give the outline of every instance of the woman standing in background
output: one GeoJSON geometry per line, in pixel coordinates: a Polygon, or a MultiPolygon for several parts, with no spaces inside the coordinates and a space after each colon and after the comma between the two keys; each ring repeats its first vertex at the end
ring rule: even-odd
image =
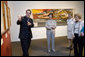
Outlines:
{"type": "Polygon", "coordinates": [[[69,45],[67,48],[68,49],[72,49],[72,42],[73,38],[72,31],[74,20],[72,17],[72,14],[68,14],[67,25],[67,37],[69,45]]]}
{"type": "Polygon", "coordinates": [[[82,38],[80,36],[81,34],[81,30],[84,24],[83,23],[81,20],[81,16],[79,14],[75,14],[74,16],[75,20],[73,30],[73,36],[74,40],[73,38],[74,50],[74,55],[77,56],[82,56],[81,52],[82,54],[82,43],[81,45],[82,41],[82,38]]]}

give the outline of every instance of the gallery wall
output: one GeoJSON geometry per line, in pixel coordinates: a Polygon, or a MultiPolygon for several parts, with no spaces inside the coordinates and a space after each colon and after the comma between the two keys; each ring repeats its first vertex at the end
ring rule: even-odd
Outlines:
{"type": "MultiPolygon", "coordinates": [[[[67,9],[71,8],[74,9],[74,13],[78,13],[82,15],[82,20],[84,20],[84,2],[82,1],[8,1],[10,7],[11,13],[11,23],[12,21],[11,28],[11,40],[12,42],[17,41],[19,41],[18,37],[19,35],[19,28],[20,28],[16,23],[16,21],[19,19],[17,18],[19,14],[20,15],[24,16],[25,14],[26,9],[67,9]]],[[[32,28],[33,37],[32,40],[37,39],[41,39],[46,38],[46,31],[45,27],[35,27],[37,28],[32,28]]],[[[67,26],[57,26],[56,31],[56,35],[54,36],[58,37],[63,36],[67,36],[67,26]]],[[[31,17],[32,19],[32,14],[31,17]]]]}

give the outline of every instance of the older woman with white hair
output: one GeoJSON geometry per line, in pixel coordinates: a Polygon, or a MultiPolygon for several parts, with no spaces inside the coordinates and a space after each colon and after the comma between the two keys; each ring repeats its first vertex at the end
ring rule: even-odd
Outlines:
{"type": "Polygon", "coordinates": [[[72,32],[73,30],[73,36],[74,40],[73,38],[74,50],[74,55],[77,56],[82,56],[82,43],[81,45],[82,41],[82,38],[80,37],[81,35],[81,30],[84,24],[81,20],[81,16],[79,14],[75,14],[74,16],[75,18],[75,22],[73,28],[72,32]]]}

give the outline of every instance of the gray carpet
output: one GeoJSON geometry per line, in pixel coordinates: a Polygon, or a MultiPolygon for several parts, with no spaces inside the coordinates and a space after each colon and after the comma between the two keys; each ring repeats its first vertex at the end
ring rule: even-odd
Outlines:
{"type": "MultiPolygon", "coordinates": [[[[54,52],[48,53],[47,50],[47,39],[33,40],[32,40],[29,52],[30,56],[68,56],[70,52],[67,48],[66,50],[67,45],[68,45],[67,41],[67,37],[57,37],[59,38],[55,38],[55,46],[56,52],[54,52]]],[[[12,55],[15,56],[22,56],[22,51],[20,42],[12,42],[12,55]]],[[[73,50],[72,49],[71,56],[73,56],[74,52],[73,54],[73,50]]]]}

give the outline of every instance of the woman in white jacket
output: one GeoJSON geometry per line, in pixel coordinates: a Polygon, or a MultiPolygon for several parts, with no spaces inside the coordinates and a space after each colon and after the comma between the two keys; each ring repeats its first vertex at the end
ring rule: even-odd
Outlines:
{"type": "Polygon", "coordinates": [[[82,43],[80,36],[81,30],[84,24],[81,20],[81,16],[79,14],[75,14],[75,16],[74,14],[75,20],[72,32],[73,36],[74,40],[73,38],[74,50],[74,55],[77,56],[81,56],[81,41],[82,43]],[[77,45],[78,45],[78,46],[77,47],[77,45]]]}
{"type": "Polygon", "coordinates": [[[74,20],[74,18],[72,18],[72,14],[68,14],[67,25],[67,37],[69,45],[67,48],[67,49],[71,49],[72,47],[72,42],[73,38],[72,31],[74,20]]]}

